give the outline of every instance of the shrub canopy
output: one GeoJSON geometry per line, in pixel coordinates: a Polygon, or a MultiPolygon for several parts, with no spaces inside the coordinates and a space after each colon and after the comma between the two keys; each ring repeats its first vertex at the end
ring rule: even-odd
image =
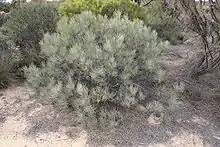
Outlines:
{"type": "Polygon", "coordinates": [[[159,64],[161,51],[165,48],[166,43],[158,41],[156,32],[144,26],[142,21],[137,20],[132,21],[118,13],[112,19],[99,15],[95,15],[90,12],[84,12],[69,19],[66,18],[59,21],[56,33],[52,34],[46,33],[41,43],[42,54],[48,57],[47,62],[40,67],[33,66],[24,69],[31,85],[36,89],[43,101],[52,103],[60,107],[72,107],[76,118],[82,123],[100,122],[102,120],[107,120],[112,119],[117,122],[119,114],[116,110],[120,107],[129,108],[136,105],[143,96],[143,92],[139,86],[135,82],[135,77],[143,73],[147,74],[151,78],[156,82],[161,81],[161,69],[159,64]]]}
{"type": "Polygon", "coordinates": [[[128,0],[68,0],[60,4],[58,11],[61,16],[66,16],[71,17],[84,11],[90,11],[94,13],[105,15],[106,15],[109,17],[111,17],[115,11],[120,11],[133,18],[137,18],[137,16],[141,8],[133,2],[128,0]]]}
{"type": "Polygon", "coordinates": [[[0,2],[0,11],[4,11],[6,13],[10,12],[10,11],[12,7],[10,3],[6,3],[0,2]]]}
{"type": "Polygon", "coordinates": [[[10,15],[10,17],[6,24],[6,26],[10,34],[9,35],[11,39],[15,44],[17,46],[19,46],[21,51],[25,58],[31,61],[35,60],[38,58],[40,49],[39,48],[39,43],[43,37],[44,33],[48,32],[50,33],[55,32],[56,28],[57,18],[57,14],[56,10],[53,6],[40,4],[35,4],[29,3],[31,4],[25,4],[22,8],[14,10],[10,15]]]}
{"type": "Polygon", "coordinates": [[[171,15],[171,10],[165,9],[163,5],[163,1],[161,0],[156,0],[150,3],[147,7],[143,7],[139,6],[134,2],[130,0],[68,0],[62,3],[61,3],[58,9],[59,14],[62,18],[62,16],[66,16],[70,18],[74,16],[76,14],[78,14],[84,11],[90,11],[97,14],[105,15],[109,17],[112,17],[115,11],[119,11],[128,16],[130,20],[138,19],[143,20],[145,25],[151,27],[157,31],[159,37],[163,39],[164,40],[168,40],[172,42],[172,43],[176,43],[180,36],[180,33],[177,31],[176,26],[176,20],[174,15],[171,15]]]}

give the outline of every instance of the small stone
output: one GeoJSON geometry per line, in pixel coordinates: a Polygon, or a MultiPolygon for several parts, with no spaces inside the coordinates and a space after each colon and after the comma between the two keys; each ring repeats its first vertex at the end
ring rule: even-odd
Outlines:
{"type": "Polygon", "coordinates": [[[142,105],[137,105],[137,109],[136,107],[137,111],[142,112],[147,112],[148,111],[147,108],[142,105]]]}
{"type": "Polygon", "coordinates": [[[163,119],[163,114],[161,113],[160,115],[156,113],[157,114],[153,113],[152,113],[148,119],[148,123],[151,125],[160,125],[162,123],[163,119]]]}

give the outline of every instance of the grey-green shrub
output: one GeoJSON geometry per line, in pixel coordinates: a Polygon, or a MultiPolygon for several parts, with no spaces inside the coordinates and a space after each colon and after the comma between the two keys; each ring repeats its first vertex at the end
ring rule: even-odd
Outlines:
{"type": "Polygon", "coordinates": [[[10,17],[6,24],[7,29],[8,29],[11,40],[16,44],[14,45],[19,46],[19,47],[24,57],[23,58],[27,61],[24,61],[28,64],[32,62],[38,61],[39,57],[40,48],[39,47],[39,43],[40,41],[43,37],[44,33],[48,32],[51,33],[55,32],[56,28],[57,18],[57,12],[55,7],[49,5],[41,4],[36,4],[28,3],[30,4],[26,4],[19,9],[15,9],[10,15],[10,17]]]}
{"type": "Polygon", "coordinates": [[[8,85],[11,80],[13,71],[14,70],[13,67],[15,63],[16,59],[14,55],[13,51],[8,43],[7,36],[6,38],[2,32],[2,28],[0,31],[0,89],[3,88],[4,88],[8,85]]]}
{"type": "Polygon", "coordinates": [[[109,19],[100,15],[94,15],[90,12],[85,12],[76,15],[71,19],[63,19],[59,21],[56,33],[52,34],[45,34],[44,38],[41,43],[42,54],[48,58],[47,62],[40,67],[32,66],[24,69],[29,83],[35,88],[38,93],[41,100],[54,104],[57,107],[65,108],[70,107],[73,109],[74,119],[76,119],[81,123],[89,125],[94,124],[101,124],[108,123],[109,120],[114,120],[114,124],[118,124],[122,115],[117,111],[121,108],[130,108],[135,105],[143,98],[143,94],[140,88],[134,79],[140,74],[145,73],[156,82],[162,81],[158,77],[162,78],[160,65],[161,51],[165,48],[167,43],[158,41],[156,32],[144,26],[142,21],[137,20],[132,21],[118,13],[113,18],[109,19]]]}
{"type": "Polygon", "coordinates": [[[7,22],[8,18],[8,15],[10,14],[0,14],[0,27],[7,22]]]}
{"type": "Polygon", "coordinates": [[[158,37],[163,39],[164,40],[168,40],[173,44],[175,44],[182,41],[181,39],[182,35],[181,35],[180,31],[178,31],[177,19],[176,18],[178,14],[173,9],[169,8],[164,8],[164,1],[162,0],[154,0],[147,7],[146,5],[145,11],[141,11],[139,15],[140,16],[139,19],[143,20],[147,26],[153,27],[151,28],[155,30],[156,30],[158,34],[158,37]]]}
{"type": "Polygon", "coordinates": [[[0,11],[4,11],[6,13],[10,12],[11,8],[12,10],[12,5],[10,3],[0,2],[0,11]]]}

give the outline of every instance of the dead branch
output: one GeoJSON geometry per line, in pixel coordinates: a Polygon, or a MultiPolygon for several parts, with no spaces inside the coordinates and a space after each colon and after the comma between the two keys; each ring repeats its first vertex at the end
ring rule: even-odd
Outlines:
{"type": "Polygon", "coordinates": [[[196,61],[194,68],[193,75],[197,75],[198,76],[204,74],[208,72],[211,72],[220,65],[219,47],[217,52],[213,52],[213,50],[211,46],[218,44],[220,44],[220,21],[219,14],[220,7],[218,3],[218,1],[208,0],[208,4],[202,3],[202,1],[200,0],[200,4],[199,2],[200,7],[198,7],[196,2],[194,1],[196,0],[179,0],[180,5],[181,9],[185,12],[190,19],[189,23],[192,27],[191,29],[199,35],[203,44],[203,49],[204,53],[202,57],[196,61]],[[210,11],[204,11],[203,6],[209,6],[208,9],[210,11]],[[213,38],[211,42],[210,43],[209,38],[213,38]],[[210,28],[212,29],[207,29],[210,28]]]}
{"type": "Polygon", "coordinates": [[[151,4],[151,2],[155,1],[154,0],[150,0],[150,1],[143,5],[143,7],[145,7],[151,4]]]}

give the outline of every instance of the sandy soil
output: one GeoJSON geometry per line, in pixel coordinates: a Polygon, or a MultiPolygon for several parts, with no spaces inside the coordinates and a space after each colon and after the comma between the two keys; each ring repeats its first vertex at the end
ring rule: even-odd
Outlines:
{"type": "MultiPolygon", "coordinates": [[[[220,147],[220,126],[220,115],[219,100],[213,97],[208,94],[204,94],[200,101],[191,101],[191,99],[184,101],[184,105],[172,113],[166,120],[156,124],[152,115],[143,113],[137,114],[131,114],[131,116],[127,117],[126,123],[120,128],[113,130],[96,130],[88,132],[74,126],[71,120],[71,113],[66,111],[56,112],[51,106],[38,103],[37,100],[33,99],[34,93],[28,86],[27,84],[22,84],[20,85],[12,86],[7,89],[0,91],[0,147],[97,147],[95,146],[114,147],[118,146],[121,147],[220,147]]],[[[184,59],[189,57],[180,57],[174,61],[170,60],[169,63],[174,68],[185,62],[184,59]]],[[[178,50],[185,53],[179,53],[185,55],[188,50],[178,50]]],[[[210,75],[206,75],[210,79],[210,75]]]]}

